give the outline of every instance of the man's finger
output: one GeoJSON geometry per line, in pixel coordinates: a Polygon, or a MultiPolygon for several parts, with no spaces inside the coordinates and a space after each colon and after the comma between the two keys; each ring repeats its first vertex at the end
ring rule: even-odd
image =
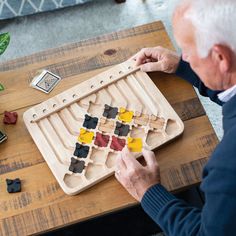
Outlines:
{"type": "Polygon", "coordinates": [[[163,69],[163,63],[160,61],[156,62],[152,62],[146,63],[140,66],[140,69],[145,72],[160,71],[164,70],[163,69]]]}
{"type": "Polygon", "coordinates": [[[121,156],[121,154],[120,152],[117,156],[116,161],[116,168],[115,169],[120,171],[124,169],[126,169],[126,165],[121,156]]]}
{"type": "Polygon", "coordinates": [[[121,156],[127,168],[131,167],[135,168],[136,167],[141,167],[141,164],[136,160],[134,156],[129,150],[126,146],[122,151],[121,156]]]}
{"type": "Polygon", "coordinates": [[[144,158],[148,166],[153,167],[158,166],[158,163],[155,156],[154,152],[151,151],[146,149],[143,149],[142,152],[144,158]]]}

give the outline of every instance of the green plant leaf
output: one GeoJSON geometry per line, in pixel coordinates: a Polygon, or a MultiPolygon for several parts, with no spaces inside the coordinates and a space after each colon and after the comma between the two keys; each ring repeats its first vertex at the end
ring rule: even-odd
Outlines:
{"type": "Polygon", "coordinates": [[[3,54],[9,44],[10,40],[10,36],[9,33],[2,33],[4,34],[0,34],[0,55],[3,54]]]}
{"type": "Polygon", "coordinates": [[[3,85],[1,83],[0,85],[0,91],[3,91],[4,89],[3,85]]]}

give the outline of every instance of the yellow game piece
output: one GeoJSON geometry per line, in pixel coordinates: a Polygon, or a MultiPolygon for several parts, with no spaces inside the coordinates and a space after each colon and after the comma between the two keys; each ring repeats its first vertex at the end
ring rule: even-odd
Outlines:
{"type": "Polygon", "coordinates": [[[128,123],[132,121],[133,116],[134,112],[126,110],[125,108],[120,108],[119,113],[119,117],[117,118],[121,121],[128,123]]]}
{"type": "Polygon", "coordinates": [[[86,130],[82,128],[80,130],[80,134],[78,138],[78,141],[82,143],[90,144],[92,142],[94,135],[94,133],[86,130]]]}
{"type": "Polygon", "coordinates": [[[127,145],[131,152],[141,152],[142,150],[142,139],[140,138],[134,138],[128,137],[127,142],[128,142],[127,145]]]}

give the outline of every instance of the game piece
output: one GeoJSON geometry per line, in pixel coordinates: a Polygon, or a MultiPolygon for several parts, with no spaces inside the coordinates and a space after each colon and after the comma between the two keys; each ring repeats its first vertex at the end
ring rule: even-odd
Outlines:
{"type": "Polygon", "coordinates": [[[80,134],[78,138],[78,141],[82,143],[89,144],[92,142],[94,135],[94,133],[86,130],[83,128],[80,129],[80,134]]]}
{"type": "Polygon", "coordinates": [[[125,139],[121,139],[114,136],[112,136],[112,141],[110,147],[112,149],[116,151],[122,151],[122,150],[124,147],[126,143],[126,140],[125,139]]]}
{"type": "Polygon", "coordinates": [[[124,122],[129,123],[132,121],[133,116],[133,112],[131,111],[129,111],[124,108],[120,108],[119,112],[119,116],[118,118],[119,120],[124,122]]]}
{"type": "Polygon", "coordinates": [[[78,143],[76,143],[76,148],[74,152],[74,156],[76,156],[82,158],[86,158],[89,152],[89,146],[85,146],[78,143]]]}
{"type": "Polygon", "coordinates": [[[107,133],[112,133],[114,129],[115,125],[114,121],[112,120],[106,120],[106,119],[102,117],[103,118],[100,118],[99,128],[98,126],[99,131],[101,131],[107,133]]]}
{"type": "Polygon", "coordinates": [[[149,120],[149,115],[145,114],[136,113],[133,119],[134,119],[134,123],[141,126],[146,126],[149,120]]]}
{"type": "Polygon", "coordinates": [[[104,111],[103,116],[109,119],[113,119],[116,118],[116,117],[118,113],[118,108],[109,106],[110,105],[105,104],[104,108],[105,107],[104,111]]]}
{"type": "Polygon", "coordinates": [[[85,162],[83,161],[78,160],[72,157],[71,158],[71,163],[69,169],[71,171],[75,173],[82,173],[83,170],[85,166],[85,162]]]}
{"type": "Polygon", "coordinates": [[[13,193],[20,192],[21,190],[21,182],[19,178],[17,178],[12,180],[10,179],[6,179],[7,187],[8,194],[9,193],[13,193]]]}
{"type": "Polygon", "coordinates": [[[97,125],[98,121],[98,118],[89,116],[90,115],[85,115],[85,119],[83,125],[85,128],[90,129],[95,129],[97,125]]]}
{"type": "Polygon", "coordinates": [[[6,134],[4,134],[4,133],[0,131],[0,143],[4,142],[7,138],[6,134]]]}
{"type": "Polygon", "coordinates": [[[94,144],[100,147],[107,147],[108,143],[110,138],[109,139],[109,135],[104,135],[98,132],[97,131],[95,140],[94,144]]]}
{"type": "Polygon", "coordinates": [[[3,120],[4,124],[16,124],[18,116],[17,112],[9,112],[5,111],[4,113],[4,117],[3,120]]]}
{"type": "Polygon", "coordinates": [[[156,130],[160,130],[164,128],[165,123],[165,119],[160,117],[154,116],[152,114],[150,122],[150,127],[156,129],[156,130]]]}
{"type": "Polygon", "coordinates": [[[0,91],[3,91],[4,89],[4,87],[1,83],[0,85],[0,91]]]}
{"type": "Polygon", "coordinates": [[[53,73],[46,70],[42,70],[44,71],[39,71],[39,72],[33,79],[30,85],[32,87],[46,93],[50,93],[54,87],[58,84],[61,79],[61,78],[53,73]]]}
{"type": "Polygon", "coordinates": [[[114,133],[118,135],[119,136],[127,136],[130,130],[130,126],[128,125],[123,124],[119,122],[116,122],[116,127],[114,133]]]}
{"type": "Polygon", "coordinates": [[[130,151],[133,152],[141,152],[142,150],[142,139],[140,138],[136,138],[128,137],[127,141],[127,145],[130,151]]]}

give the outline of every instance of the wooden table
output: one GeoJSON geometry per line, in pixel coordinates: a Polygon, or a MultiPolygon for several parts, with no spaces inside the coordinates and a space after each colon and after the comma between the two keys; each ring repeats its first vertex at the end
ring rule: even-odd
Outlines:
{"type": "MultiPolygon", "coordinates": [[[[83,41],[67,45],[56,49],[52,49],[29,56],[0,64],[0,81],[6,87],[0,96],[0,112],[2,121],[4,111],[18,111],[19,119],[16,125],[6,125],[0,124],[0,129],[8,134],[8,141],[0,145],[0,235],[24,235],[48,231],[88,219],[131,206],[137,203],[116,180],[113,176],[76,196],[68,196],[62,191],[27,131],[22,119],[22,115],[28,108],[49,98],[73,86],[110,67],[127,59],[141,48],[159,45],[172,49],[173,47],[161,21],[149,24],[83,41]],[[59,85],[48,95],[28,87],[30,82],[37,70],[45,68],[59,75],[63,78],[59,85]],[[22,193],[7,194],[5,178],[22,178],[22,193]]],[[[183,135],[173,142],[164,146],[156,151],[161,170],[162,184],[169,190],[175,192],[187,188],[200,182],[202,169],[217,144],[218,140],[193,88],[186,82],[174,76],[161,73],[149,73],[152,79],[185,123],[185,130],[183,135]]]]}

